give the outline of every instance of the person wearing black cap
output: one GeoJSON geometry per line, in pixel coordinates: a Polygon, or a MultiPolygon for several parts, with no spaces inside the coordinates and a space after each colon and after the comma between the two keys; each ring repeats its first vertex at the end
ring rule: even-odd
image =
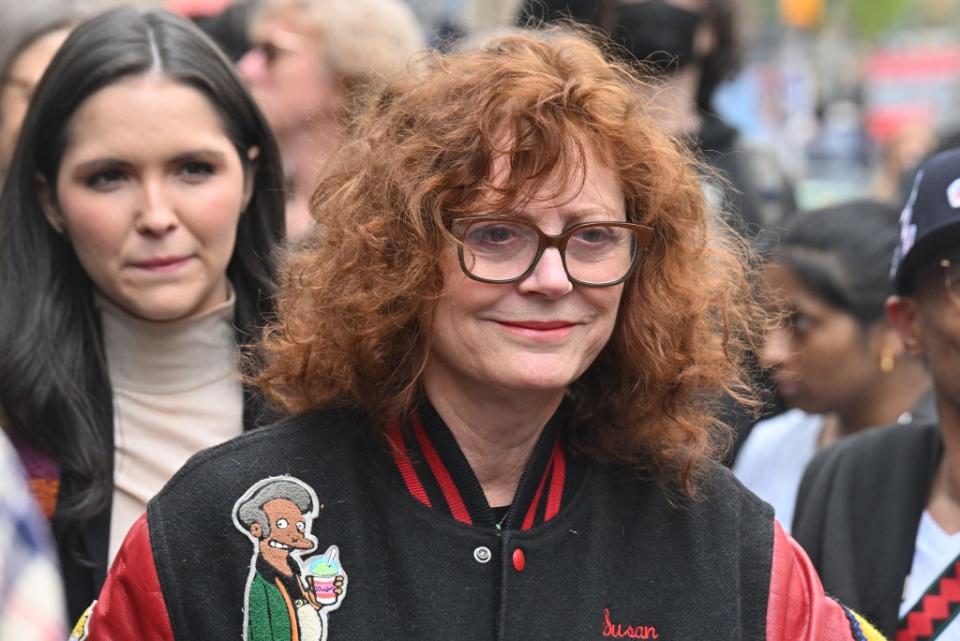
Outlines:
{"type": "Polygon", "coordinates": [[[958,576],[960,569],[960,148],[935,155],[921,166],[900,221],[901,233],[891,269],[896,293],[887,300],[887,314],[909,350],[924,360],[933,380],[938,418],[872,431],[850,439],[821,453],[808,467],[800,489],[793,525],[794,536],[806,549],[821,576],[826,591],[864,614],[885,634],[898,640],[960,639],[960,594],[958,576]]]}

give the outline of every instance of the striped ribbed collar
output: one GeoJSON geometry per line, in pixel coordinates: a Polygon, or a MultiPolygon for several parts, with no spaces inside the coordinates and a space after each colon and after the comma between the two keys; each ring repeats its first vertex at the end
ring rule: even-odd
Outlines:
{"type": "Polygon", "coordinates": [[[465,524],[494,528],[527,530],[555,517],[572,496],[583,475],[583,463],[566,452],[561,439],[564,416],[563,407],[549,420],[531,454],[506,517],[502,525],[498,524],[475,475],[452,433],[428,401],[422,400],[405,422],[397,421],[390,426],[388,433],[393,460],[400,480],[409,493],[423,505],[446,514],[465,524]]]}

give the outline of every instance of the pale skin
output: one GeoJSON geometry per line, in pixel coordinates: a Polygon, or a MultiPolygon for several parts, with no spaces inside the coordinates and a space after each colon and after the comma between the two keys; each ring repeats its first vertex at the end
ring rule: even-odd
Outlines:
{"type": "MultiPolygon", "coordinates": [[[[586,370],[606,344],[614,327],[623,287],[588,288],[572,285],[565,272],[558,249],[547,249],[531,274],[518,283],[493,285],[472,281],[461,271],[453,246],[440,258],[445,287],[432,322],[432,348],[422,379],[428,398],[452,432],[472,468],[491,507],[506,506],[512,502],[520,477],[544,426],[560,405],[568,386],[586,370]],[[564,327],[545,330],[530,329],[530,321],[563,321],[564,327]]],[[[625,221],[624,198],[616,174],[588,156],[585,184],[578,194],[571,185],[559,196],[531,201],[521,214],[549,234],[558,234],[574,223],[596,220],[625,221]]],[[[506,171],[501,162],[495,173],[506,171]]]]}
{"type": "Polygon", "coordinates": [[[287,170],[293,182],[293,192],[286,208],[287,234],[291,239],[302,235],[312,224],[308,200],[321,175],[328,156],[340,143],[340,126],[337,120],[344,107],[344,96],[337,77],[326,61],[326,52],[319,38],[298,25],[305,19],[292,10],[276,15],[266,15],[252,28],[251,41],[262,46],[251,49],[238,64],[238,71],[245,80],[276,135],[287,170]]]}
{"type": "Polygon", "coordinates": [[[29,44],[19,53],[10,66],[5,84],[0,87],[0,175],[4,172],[11,159],[19,132],[33,93],[41,77],[60,46],[66,40],[70,30],[66,28],[55,30],[41,36],[29,44]]]}
{"type": "MultiPolygon", "coordinates": [[[[245,172],[240,156],[227,136],[215,108],[199,91],[157,73],[122,79],[92,94],[73,113],[68,130],[68,141],[54,186],[38,178],[44,212],[50,225],[69,240],[82,266],[101,294],[134,316],[153,321],[173,321],[210,310],[227,299],[229,288],[225,271],[233,252],[240,215],[252,196],[252,172],[245,172]]],[[[247,150],[248,159],[256,159],[257,148],[247,150]]]]}
{"type": "Polygon", "coordinates": [[[546,393],[535,399],[522,395],[487,393],[482,389],[467,393],[461,389],[436,389],[445,386],[425,377],[426,392],[437,411],[451,430],[481,485],[489,505],[495,507],[506,506],[511,503],[523,471],[544,426],[559,406],[563,393],[546,393]]]}
{"type": "Polygon", "coordinates": [[[934,270],[926,270],[914,296],[894,296],[887,300],[887,317],[896,326],[908,349],[925,360],[933,378],[939,422],[944,450],[933,484],[927,508],[933,518],[943,530],[951,534],[960,532],[960,301],[951,298],[947,293],[939,273],[934,270]]]}

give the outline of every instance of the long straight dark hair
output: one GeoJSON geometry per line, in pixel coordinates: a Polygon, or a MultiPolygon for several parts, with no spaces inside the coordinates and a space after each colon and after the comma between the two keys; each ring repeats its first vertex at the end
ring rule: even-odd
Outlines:
{"type": "Polygon", "coordinates": [[[284,202],[280,156],[265,120],[226,57],[196,27],[168,13],[120,9],[101,14],[77,27],[55,56],[38,87],[26,117],[0,202],[0,405],[7,418],[6,429],[20,441],[52,456],[69,476],[86,489],[58,508],[58,516],[71,523],[89,519],[107,508],[112,490],[112,396],[99,321],[93,302],[93,284],[81,266],[69,241],[54,231],[43,216],[37,182],[39,178],[54,186],[68,139],[68,126],[77,108],[95,92],[122,79],[155,72],[200,91],[214,107],[247,172],[254,172],[252,199],[239,221],[236,244],[226,272],[236,291],[235,323],[239,345],[252,341],[271,310],[275,276],[271,256],[284,234],[284,202]],[[260,155],[251,163],[247,152],[255,146],[260,155]]]}

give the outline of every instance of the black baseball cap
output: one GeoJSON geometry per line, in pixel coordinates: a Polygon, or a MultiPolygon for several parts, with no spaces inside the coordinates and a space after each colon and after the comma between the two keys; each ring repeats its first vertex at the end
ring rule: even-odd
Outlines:
{"type": "Polygon", "coordinates": [[[919,268],[923,267],[942,257],[960,249],[960,147],[939,153],[924,161],[918,171],[907,203],[900,217],[900,238],[894,253],[891,271],[896,293],[902,295],[910,293],[912,278],[919,268]]]}

